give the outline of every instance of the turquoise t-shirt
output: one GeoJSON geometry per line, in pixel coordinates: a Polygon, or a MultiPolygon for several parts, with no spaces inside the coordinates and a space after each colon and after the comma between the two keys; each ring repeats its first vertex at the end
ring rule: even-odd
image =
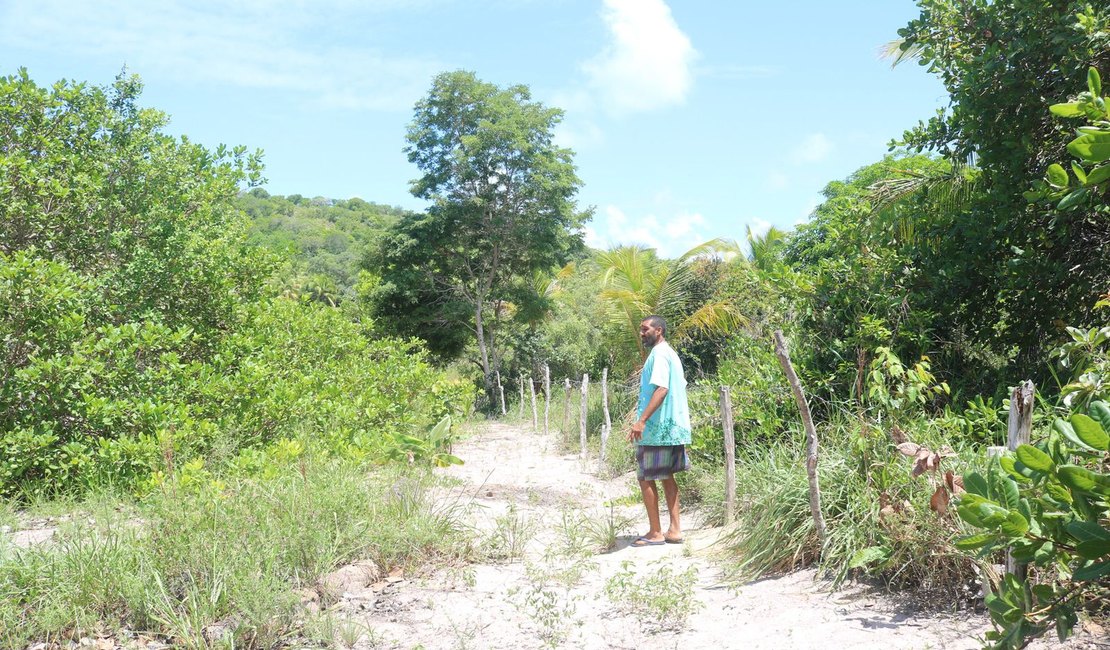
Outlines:
{"type": "Polygon", "coordinates": [[[662,341],[653,347],[644,365],[641,375],[640,391],[637,412],[638,416],[643,414],[656,387],[664,387],[669,390],[662,403],[647,421],[642,438],[638,444],[655,446],[674,445],[687,445],[691,443],[691,429],[686,389],[686,382],[679,357],[666,341],[662,341]]]}

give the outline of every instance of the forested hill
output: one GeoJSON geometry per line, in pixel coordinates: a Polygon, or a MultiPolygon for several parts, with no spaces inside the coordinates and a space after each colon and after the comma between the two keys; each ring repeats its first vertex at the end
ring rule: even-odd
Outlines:
{"type": "Polygon", "coordinates": [[[238,196],[237,205],[249,218],[247,242],[277,252],[285,266],[276,274],[282,293],[290,297],[300,297],[334,305],[353,297],[358,279],[360,263],[382,234],[406,212],[402,208],[369,202],[359,198],[335,199],[320,197],[308,198],[298,194],[272,195],[262,188],[255,188],[238,196]]]}

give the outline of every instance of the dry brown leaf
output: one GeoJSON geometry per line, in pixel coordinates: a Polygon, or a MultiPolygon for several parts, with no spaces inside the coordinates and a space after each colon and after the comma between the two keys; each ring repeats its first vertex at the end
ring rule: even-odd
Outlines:
{"type": "Polygon", "coordinates": [[[930,500],[930,508],[938,514],[942,515],[947,511],[949,500],[948,492],[944,485],[938,485],[930,500]]]}
{"type": "Polygon", "coordinates": [[[921,446],[915,443],[909,442],[903,442],[896,447],[900,453],[912,457],[917,455],[921,449],[921,446]]]}

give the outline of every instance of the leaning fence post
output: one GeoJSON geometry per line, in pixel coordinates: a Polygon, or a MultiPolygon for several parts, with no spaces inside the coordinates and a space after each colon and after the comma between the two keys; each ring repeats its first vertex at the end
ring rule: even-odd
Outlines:
{"type": "Polygon", "coordinates": [[[826,527],[821,511],[821,503],[820,490],[817,472],[818,456],[818,441],[810,410],[799,380],[792,366],[786,341],[781,330],[776,330],[774,334],[776,355],[788,379],[798,406],[807,437],[807,452],[806,467],[810,490],[810,507],[821,550],[823,551],[827,535],[826,527]]]}
{"type": "Polygon", "coordinates": [[[530,377],[528,383],[530,392],[531,400],[532,419],[533,429],[534,432],[538,432],[538,420],[536,396],[534,380],[530,377]]]}
{"type": "MultiPolygon", "coordinates": [[[[1022,444],[1029,444],[1031,436],[1032,413],[1035,389],[1031,381],[1026,380],[1014,389],[1011,396],[1008,423],[1007,449],[1013,451],[1022,444]]],[[[1026,563],[1018,563],[1008,548],[1006,558],[1006,572],[1012,574],[1020,581],[1026,580],[1027,567],[1026,563]]]]}
{"type": "Polygon", "coordinates": [[[730,386],[723,384],[720,388],[720,403],[725,457],[725,469],[726,497],[725,504],[726,524],[733,523],[735,516],[735,501],[736,493],[735,470],[735,441],[733,423],[733,414],[730,390],[730,386]]]}
{"type": "Polygon", "coordinates": [[[587,438],[588,389],[589,378],[588,373],[583,375],[581,387],[580,412],[580,455],[584,460],[586,456],[587,438]]]}
{"type": "Polygon", "coordinates": [[[601,432],[600,459],[599,471],[604,469],[605,463],[607,444],[611,431],[612,424],[608,404],[607,379],[608,368],[604,368],[601,380],[602,406],[604,420],[601,432]]]}
{"type": "Polygon", "coordinates": [[[504,392],[504,388],[501,381],[500,373],[498,370],[496,373],[497,385],[500,397],[500,403],[502,415],[506,415],[507,413],[504,392]]]}
{"type": "Polygon", "coordinates": [[[548,364],[544,363],[544,383],[543,387],[544,397],[544,436],[548,435],[549,431],[549,423],[550,401],[551,394],[550,385],[550,370],[548,364]]]}

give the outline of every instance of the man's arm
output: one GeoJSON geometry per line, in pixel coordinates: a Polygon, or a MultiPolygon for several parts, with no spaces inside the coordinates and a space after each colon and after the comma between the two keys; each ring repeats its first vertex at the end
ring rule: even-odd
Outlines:
{"type": "Polygon", "coordinates": [[[628,438],[629,442],[635,442],[641,439],[646,425],[647,421],[663,402],[668,392],[668,388],[657,385],[652,395],[639,420],[632,425],[628,438]]]}

